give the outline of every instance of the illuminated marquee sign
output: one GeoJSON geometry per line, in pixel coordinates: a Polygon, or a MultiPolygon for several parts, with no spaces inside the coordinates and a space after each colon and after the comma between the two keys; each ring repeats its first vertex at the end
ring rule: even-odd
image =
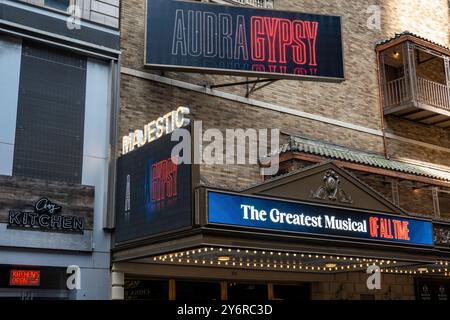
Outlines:
{"type": "MultiPolygon", "coordinates": [[[[191,196],[191,166],[180,162],[171,155],[173,147],[180,142],[171,140],[171,134],[165,134],[149,143],[145,144],[141,147],[120,157],[117,163],[116,198],[116,218],[115,241],[119,243],[131,241],[189,227],[192,223],[191,196]]],[[[186,130],[190,130],[190,126],[186,126],[186,130]]]]}
{"type": "Polygon", "coordinates": [[[150,122],[144,126],[143,130],[136,130],[123,137],[122,142],[122,154],[125,154],[133,150],[162,137],[163,135],[172,133],[175,129],[187,126],[190,122],[190,120],[185,118],[190,112],[187,107],[179,107],[178,109],[170,112],[163,116],[162,116],[155,120],[150,122]]]}
{"type": "Polygon", "coordinates": [[[11,270],[10,275],[10,285],[13,286],[39,286],[40,284],[40,271],[34,270],[11,270]]]}
{"type": "Polygon", "coordinates": [[[145,62],[147,66],[158,68],[179,69],[186,71],[195,71],[281,78],[299,77],[312,80],[342,81],[344,76],[340,17],[261,9],[167,0],[147,0],[147,21],[145,62]]]}
{"type": "Polygon", "coordinates": [[[372,213],[303,203],[283,201],[263,198],[208,191],[208,223],[291,232],[353,238],[363,240],[374,240],[416,245],[433,245],[432,234],[432,222],[428,221],[401,217],[385,214],[372,213]]]}

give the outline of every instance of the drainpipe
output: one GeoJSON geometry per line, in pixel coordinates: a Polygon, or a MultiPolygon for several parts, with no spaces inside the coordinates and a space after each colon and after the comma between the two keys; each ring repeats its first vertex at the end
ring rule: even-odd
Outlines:
{"type": "Polygon", "coordinates": [[[120,54],[116,62],[112,61],[110,67],[112,72],[111,79],[111,100],[110,107],[111,107],[110,114],[110,129],[109,138],[110,142],[109,147],[109,170],[108,175],[107,200],[107,207],[106,214],[103,221],[103,228],[107,230],[112,230],[115,226],[115,194],[116,172],[116,167],[118,155],[117,148],[118,144],[120,103],[120,84],[121,62],[121,57],[120,54]]]}
{"type": "Polygon", "coordinates": [[[386,133],[385,131],[384,110],[383,105],[384,107],[384,96],[382,88],[383,84],[382,81],[381,70],[380,53],[376,48],[376,63],[377,69],[378,87],[379,105],[381,124],[380,122],[381,127],[383,142],[384,157],[389,160],[389,157],[387,151],[386,133]]]}

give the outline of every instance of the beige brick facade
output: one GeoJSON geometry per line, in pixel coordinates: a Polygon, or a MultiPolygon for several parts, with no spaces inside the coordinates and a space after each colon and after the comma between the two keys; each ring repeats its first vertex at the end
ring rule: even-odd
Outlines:
{"type": "MultiPolygon", "coordinates": [[[[342,83],[323,83],[288,80],[281,80],[254,93],[251,97],[254,101],[268,103],[275,107],[287,108],[290,113],[276,111],[239,101],[220,97],[123,74],[121,89],[120,137],[133,129],[141,127],[148,121],[180,105],[190,106],[193,120],[202,120],[204,129],[217,128],[223,131],[227,128],[279,128],[284,135],[297,135],[371,153],[386,154],[389,158],[420,163],[450,171],[450,131],[390,116],[385,117],[385,129],[388,134],[408,139],[413,143],[387,137],[385,151],[381,131],[381,122],[375,44],[403,31],[408,30],[443,45],[450,46],[449,17],[449,3],[444,0],[435,0],[432,7],[428,1],[342,1],[305,1],[279,0],[274,3],[276,9],[338,15],[342,17],[345,73],[346,80],[342,83]],[[381,30],[373,30],[366,25],[372,12],[367,10],[375,3],[381,10],[381,30]],[[332,120],[328,123],[294,115],[297,111],[332,120]],[[367,132],[332,124],[334,120],[364,128],[367,132]],[[432,146],[424,148],[422,142],[432,146]]],[[[149,74],[162,74],[144,67],[145,0],[125,0],[121,8],[122,66],[149,74]]],[[[258,165],[202,165],[201,170],[202,180],[210,184],[232,188],[241,188],[261,181],[258,165]]],[[[165,72],[163,76],[196,85],[242,81],[244,77],[221,76],[187,73],[165,72]]],[[[418,192],[401,194],[400,201],[408,211],[433,215],[433,205],[429,202],[431,190],[422,190],[421,201],[417,200],[418,192]],[[410,202],[408,197],[412,195],[417,199],[410,202]],[[414,203],[423,203],[418,208],[414,203]]],[[[218,89],[224,92],[232,93],[238,98],[245,95],[245,85],[218,89]]]]}
{"type": "MultiPolygon", "coordinates": [[[[386,131],[389,135],[384,145],[383,139],[375,45],[392,37],[396,34],[407,30],[445,46],[450,46],[450,4],[448,0],[332,0],[275,0],[275,9],[342,16],[345,75],[345,81],[341,83],[324,83],[289,80],[281,80],[250,95],[252,100],[245,99],[245,85],[217,89],[220,94],[201,92],[188,86],[241,81],[247,79],[242,77],[208,75],[193,73],[160,72],[144,67],[145,0],[123,0],[121,5],[122,67],[143,73],[137,76],[124,71],[121,78],[121,100],[119,137],[132,130],[142,127],[149,121],[174,109],[180,105],[188,106],[191,111],[190,120],[203,120],[203,129],[216,128],[223,132],[228,128],[277,128],[282,132],[282,143],[291,135],[296,135],[370,153],[375,153],[408,162],[420,163],[450,172],[450,131],[389,116],[384,119],[386,131]],[[371,30],[367,24],[371,13],[367,11],[373,4],[381,8],[381,30],[371,30]],[[146,74],[183,81],[185,88],[144,78],[146,74]],[[272,108],[260,107],[257,103],[268,103],[272,108]],[[222,92],[233,94],[225,97],[222,92]]],[[[369,292],[365,285],[367,274],[351,273],[335,274],[334,281],[313,283],[312,297],[316,299],[360,299],[367,295],[374,295],[376,299],[414,299],[413,277],[388,274],[383,275],[383,285],[381,291],[369,292]]],[[[233,189],[246,187],[262,181],[259,165],[202,165],[200,170],[202,182],[211,185],[233,189]]],[[[430,185],[418,185],[399,179],[399,205],[406,211],[432,217],[435,213],[430,185]]],[[[358,177],[389,200],[393,200],[391,180],[379,175],[362,174],[353,171],[358,177]]],[[[283,164],[282,173],[305,167],[308,162],[293,160],[283,164]]]]}
{"type": "MultiPolygon", "coordinates": [[[[340,84],[282,80],[254,93],[250,98],[297,110],[377,130],[381,130],[375,44],[405,30],[411,31],[444,45],[449,45],[449,16],[448,1],[436,0],[433,6],[428,5],[428,1],[375,1],[381,8],[382,30],[372,30],[367,27],[367,21],[370,16],[366,9],[375,2],[371,1],[296,1],[280,0],[275,3],[275,9],[337,15],[342,16],[345,72],[346,81],[340,84]]],[[[324,140],[348,147],[379,153],[383,151],[382,138],[338,127],[332,127],[325,131],[320,129],[326,127],[317,121],[304,123],[300,117],[271,114],[270,116],[262,110],[254,109],[261,117],[254,117],[253,109],[250,113],[253,118],[248,121],[221,121],[221,126],[231,127],[237,123],[252,127],[273,127],[277,122],[277,118],[286,123],[280,128],[290,132],[303,134],[314,139],[324,140]],[[275,121],[267,122],[267,116],[275,121]]],[[[122,7],[121,33],[122,37],[122,63],[124,67],[151,73],[159,73],[144,68],[145,0],[127,0],[122,7]]],[[[396,119],[387,121],[387,131],[416,140],[434,144],[450,149],[450,135],[448,131],[436,127],[424,126],[408,121],[396,119]]],[[[449,152],[434,151],[426,149],[416,153],[418,146],[389,140],[387,154],[399,158],[405,157],[427,162],[448,165],[449,152]]],[[[220,99],[207,107],[205,99],[201,97],[204,107],[208,109],[206,120],[206,114],[200,117],[206,122],[212,124],[222,117],[224,110],[219,110],[219,105],[226,105],[227,119],[241,118],[243,108],[250,109],[244,105],[233,108],[234,103],[220,99]],[[214,115],[222,115],[218,119],[214,115]]],[[[167,72],[166,76],[195,84],[220,83],[238,81],[246,78],[167,72]]],[[[126,93],[122,92],[122,103],[127,106],[130,99],[141,99],[148,102],[133,107],[153,109],[148,99],[154,99],[149,90],[138,90],[132,98],[126,93]]],[[[245,90],[244,85],[220,89],[244,96],[245,90]]],[[[203,96],[192,92],[185,95],[196,96],[203,96]]],[[[188,104],[185,99],[179,103],[188,104]]],[[[164,98],[164,105],[169,102],[164,98]]]]}

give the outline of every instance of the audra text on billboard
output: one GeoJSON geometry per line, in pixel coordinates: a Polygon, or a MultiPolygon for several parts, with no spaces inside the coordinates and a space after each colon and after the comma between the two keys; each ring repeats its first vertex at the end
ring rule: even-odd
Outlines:
{"type": "Polygon", "coordinates": [[[344,79],[341,28],[341,21],[340,17],[261,9],[167,0],[147,0],[146,65],[157,68],[180,69],[187,71],[197,71],[272,77],[282,78],[299,77],[312,80],[340,81],[344,79]]]}

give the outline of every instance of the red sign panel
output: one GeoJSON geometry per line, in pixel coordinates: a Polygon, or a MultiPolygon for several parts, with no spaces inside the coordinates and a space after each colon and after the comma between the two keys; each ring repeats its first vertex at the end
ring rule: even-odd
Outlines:
{"type": "Polygon", "coordinates": [[[39,286],[40,284],[40,271],[34,270],[11,270],[10,277],[10,285],[13,286],[39,286]]]}

